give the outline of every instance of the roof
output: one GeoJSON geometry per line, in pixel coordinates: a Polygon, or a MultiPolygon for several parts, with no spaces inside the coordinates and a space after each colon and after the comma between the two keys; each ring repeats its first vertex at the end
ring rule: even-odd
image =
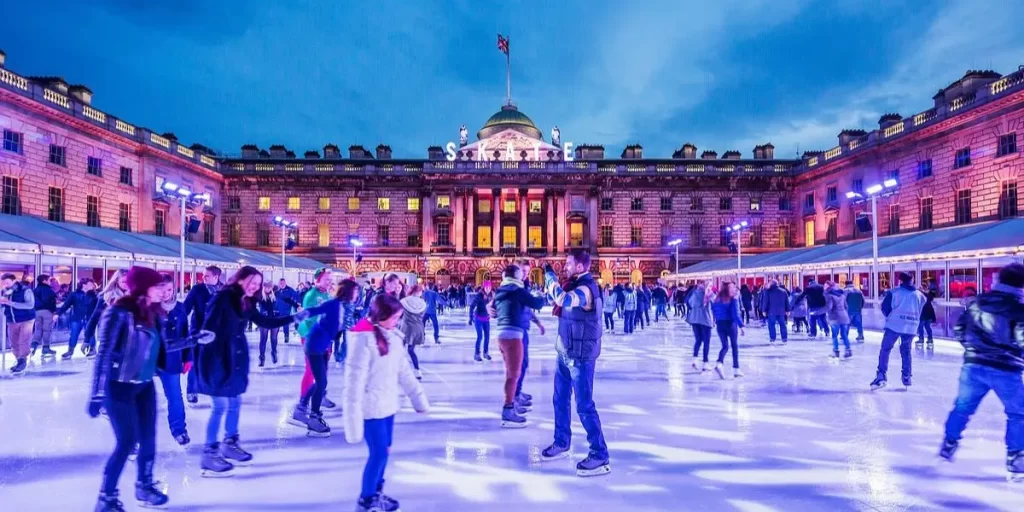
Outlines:
{"type": "Polygon", "coordinates": [[[504,105],[500,110],[491,116],[477,134],[478,139],[484,139],[492,135],[510,128],[536,139],[542,139],[542,134],[531,119],[525,114],[519,111],[515,105],[504,105]]]}

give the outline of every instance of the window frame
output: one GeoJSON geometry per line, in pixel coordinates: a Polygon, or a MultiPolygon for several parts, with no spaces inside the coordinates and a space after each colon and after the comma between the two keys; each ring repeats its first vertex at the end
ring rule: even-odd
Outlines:
{"type": "Polygon", "coordinates": [[[59,146],[55,144],[50,144],[49,149],[48,163],[54,165],[63,167],[67,167],[67,152],[65,146],[59,146]]]}
{"type": "Polygon", "coordinates": [[[953,168],[954,170],[963,168],[972,165],[971,156],[971,150],[970,146],[968,146],[963,148],[956,150],[954,157],[954,163],[953,168]]]}
{"type": "Polygon", "coordinates": [[[24,135],[23,133],[8,129],[4,129],[2,135],[2,150],[20,155],[24,155],[24,135]]]}
{"type": "Polygon", "coordinates": [[[92,156],[87,156],[87,175],[98,177],[103,177],[103,160],[100,158],[92,156]]]}
{"type": "Polygon", "coordinates": [[[1017,136],[1016,132],[1011,132],[1011,133],[1000,135],[997,140],[997,151],[996,158],[1014,154],[1018,152],[1017,143],[1017,136]]]}

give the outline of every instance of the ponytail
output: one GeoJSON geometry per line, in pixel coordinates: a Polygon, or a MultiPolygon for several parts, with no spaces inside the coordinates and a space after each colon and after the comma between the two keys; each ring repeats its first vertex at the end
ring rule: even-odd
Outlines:
{"type": "Polygon", "coordinates": [[[380,294],[375,297],[372,302],[370,308],[369,320],[373,327],[375,337],[379,352],[381,356],[387,355],[389,350],[389,344],[385,333],[378,323],[389,318],[402,310],[402,306],[400,302],[396,297],[386,294],[380,294]]]}

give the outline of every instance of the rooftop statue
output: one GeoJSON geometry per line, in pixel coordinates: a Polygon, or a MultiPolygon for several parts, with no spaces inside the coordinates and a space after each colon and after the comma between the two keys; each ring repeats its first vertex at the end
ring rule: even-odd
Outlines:
{"type": "Polygon", "coordinates": [[[459,136],[460,146],[466,146],[468,143],[468,131],[465,125],[461,125],[459,132],[459,136]]]}
{"type": "Polygon", "coordinates": [[[551,133],[551,144],[556,146],[560,146],[560,131],[557,125],[552,128],[551,133]]]}

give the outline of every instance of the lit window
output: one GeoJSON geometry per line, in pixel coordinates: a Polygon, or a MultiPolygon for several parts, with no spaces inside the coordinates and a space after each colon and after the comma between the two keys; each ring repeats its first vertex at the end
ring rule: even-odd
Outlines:
{"type": "Polygon", "coordinates": [[[761,211],[761,199],[759,198],[751,198],[750,201],[750,210],[753,211],[761,211]]]}
{"type": "Polygon", "coordinates": [[[416,197],[412,197],[407,199],[407,207],[408,211],[420,211],[420,198],[416,197]]]}
{"type": "Polygon", "coordinates": [[[331,205],[331,201],[329,197],[319,197],[318,200],[318,210],[330,210],[331,205]]]}
{"type": "Polygon", "coordinates": [[[356,197],[349,197],[347,203],[348,210],[360,210],[360,199],[356,197]]]}
{"type": "Polygon", "coordinates": [[[517,228],[514,226],[504,226],[502,230],[502,241],[503,247],[515,247],[517,244],[517,228]]]}
{"type": "Polygon", "coordinates": [[[491,226],[479,226],[477,230],[477,247],[484,249],[488,249],[492,247],[491,226]]]}
{"type": "Polygon", "coordinates": [[[529,226],[528,231],[528,248],[540,248],[542,245],[542,228],[539,226],[529,226]]]}
{"type": "Polygon", "coordinates": [[[258,198],[258,209],[262,211],[271,210],[271,202],[270,197],[263,196],[258,198]]]}
{"type": "Polygon", "coordinates": [[[813,220],[806,220],[805,223],[805,247],[813,247],[815,239],[815,226],[813,220]]]}
{"type": "Polygon", "coordinates": [[[574,222],[569,225],[569,243],[570,247],[582,247],[583,243],[583,223],[579,222],[574,222]]]}
{"type": "Polygon", "coordinates": [[[436,205],[438,209],[450,209],[450,196],[446,195],[439,195],[436,199],[436,205]]]}
{"type": "Polygon", "coordinates": [[[534,214],[541,213],[542,209],[542,200],[529,200],[529,213],[534,214]]]}
{"type": "Polygon", "coordinates": [[[287,203],[287,210],[301,210],[301,202],[300,197],[293,196],[288,198],[287,203]]]}
{"type": "Polygon", "coordinates": [[[478,200],[478,212],[483,213],[490,213],[492,210],[491,199],[482,198],[478,200]]]}
{"type": "Polygon", "coordinates": [[[385,197],[381,197],[377,199],[377,209],[381,211],[385,211],[390,210],[390,198],[385,197]]]}
{"type": "Polygon", "coordinates": [[[319,247],[330,247],[330,224],[318,224],[318,243],[319,247]]]}
{"type": "Polygon", "coordinates": [[[516,213],[516,201],[512,199],[505,199],[503,205],[503,213],[516,213]]]}

